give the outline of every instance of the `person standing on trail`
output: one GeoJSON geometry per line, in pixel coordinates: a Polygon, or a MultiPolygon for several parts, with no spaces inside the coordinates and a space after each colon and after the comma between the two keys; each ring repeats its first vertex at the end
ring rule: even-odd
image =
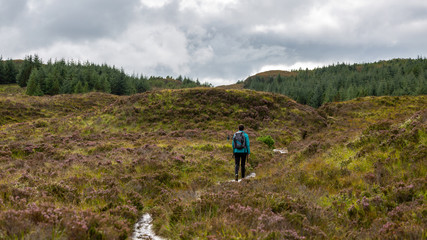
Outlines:
{"type": "Polygon", "coordinates": [[[250,151],[250,144],[248,134],[243,131],[244,129],[244,125],[239,125],[238,129],[240,130],[234,134],[232,140],[233,154],[235,158],[235,180],[238,181],[239,164],[240,166],[241,164],[241,170],[242,180],[245,176],[245,162],[248,155],[249,157],[250,151]]]}

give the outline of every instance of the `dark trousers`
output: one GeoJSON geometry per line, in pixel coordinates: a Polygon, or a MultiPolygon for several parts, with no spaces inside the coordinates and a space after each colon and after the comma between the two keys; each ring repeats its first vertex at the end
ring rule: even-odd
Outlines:
{"type": "Polygon", "coordinates": [[[239,165],[241,165],[241,169],[242,177],[243,179],[245,176],[245,164],[247,153],[235,153],[235,174],[237,175],[239,171],[239,165]]]}

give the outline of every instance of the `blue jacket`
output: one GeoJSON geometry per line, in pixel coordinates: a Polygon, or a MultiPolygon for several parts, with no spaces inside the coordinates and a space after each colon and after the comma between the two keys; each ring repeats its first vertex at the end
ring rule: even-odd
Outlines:
{"type": "Polygon", "coordinates": [[[234,142],[235,134],[233,136],[232,141],[233,153],[246,153],[250,154],[250,144],[248,134],[243,131],[239,131],[239,132],[243,132],[244,134],[246,144],[246,148],[240,149],[235,148],[234,146],[234,142]]]}

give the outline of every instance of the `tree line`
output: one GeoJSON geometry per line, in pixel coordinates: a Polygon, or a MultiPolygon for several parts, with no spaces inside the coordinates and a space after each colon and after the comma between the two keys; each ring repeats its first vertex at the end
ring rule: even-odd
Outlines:
{"type": "Polygon", "coordinates": [[[248,78],[244,83],[244,88],[256,90],[280,93],[288,96],[302,104],[307,104],[314,107],[318,107],[327,102],[351,100],[358,97],[371,96],[380,96],[389,95],[393,96],[412,95],[423,95],[427,94],[427,58],[420,58],[414,59],[395,59],[388,61],[381,61],[373,63],[359,64],[350,64],[340,63],[312,70],[302,70],[294,71],[290,74],[283,75],[279,74],[275,76],[265,76],[256,75],[248,78]]]}
{"type": "Polygon", "coordinates": [[[0,59],[0,84],[7,84],[16,83],[16,77],[18,73],[18,69],[15,63],[12,59],[9,59],[5,61],[4,62],[1,56],[0,59]]]}
{"type": "Polygon", "coordinates": [[[119,69],[104,64],[100,65],[88,62],[65,61],[64,59],[54,61],[50,60],[45,63],[36,55],[30,55],[18,63],[12,60],[0,61],[0,84],[18,83],[22,87],[26,87],[26,94],[35,96],[78,93],[94,92],[92,91],[104,92],[119,95],[127,95],[144,92],[154,88],[183,88],[203,86],[210,86],[210,84],[202,84],[189,78],[180,76],[176,79],[169,76],[165,78],[152,76],[152,77],[129,75],[125,73],[123,69],[119,69]]]}

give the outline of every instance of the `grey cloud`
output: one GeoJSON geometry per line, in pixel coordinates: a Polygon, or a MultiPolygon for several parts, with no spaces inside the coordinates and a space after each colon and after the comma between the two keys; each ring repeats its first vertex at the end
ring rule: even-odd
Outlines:
{"type": "MultiPolygon", "coordinates": [[[[113,50],[103,49],[103,54],[90,53],[97,55],[93,58],[109,63],[103,56],[111,57],[119,54],[123,66],[131,68],[127,72],[148,73],[155,75],[172,75],[182,69],[189,77],[212,79],[241,79],[266,65],[292,65],[298,62],[330,63],[339,61],[352,62],[365,62],[396,57],[415,57],[419,55],[427,55],[427,47],[424,42],[427,37],[427,3],[421,0],[356,1],[282,0],[238,0],[218,11],[188,8],[180,9],[183,0],[170,0],[162,7],[157,8],[141,7],[139,0],[114,1],[91,0],[65,1],[54,0],[48,1],[40,0],[41,8],[37,11],[21,10],[26,1],[20,0],[16,1],[0,0],[2,6],[0,13],[5,13],[9,16],[1,14],[0,19],[4,21],[18,15],[8,25],[16,28],[15,39],[0,38],[8,43],[0,43],[0,50],[6,45],[12,54],[52,46],[60,41],[71,42],[77,50],[80,43],[85,47],[98,50],[102,46],[115,46],[113,50]],[[141,51],[134,53],[120,52],[120,49],[141,51]],[[159,31],[171,31],[171,34],[159,34],[159,31]],[[109,44],[97,45],[101,40],[105,40],[109,44]],[[132,37],[132,30],[137,30],[137,36],[132,37]],[[141,53],[141,64],[137,64],[141,53]],[[164,43],[168,44],[162,49],[164,43]]],[[[208,1],[195,1],[201,4],[208,4],[208,1]]]]}
{"type": "Polygon", "coordinates": [[[133,9],[139,5],[139,1],[135,0],[117,1],[92,0],[90,1],[80,0],[82,1],[73,0],[75,1],[54,1],[43,6],[40,12],[35,16],[30,16],[39,18],[38,26],[33,26],[35,29],[41,27],[42,33],[50,37],[63,38],[71,40],[75,40],[107,37],[118,33],[124,30],[129,22],[134,16],[133,9]]]}
{"type": "Polygon", "coordinates": [[[5,27],[11,24],[12,24],[17,18],[18,20],[22,13],[25,9],[26,4],[26,0],[12,0],[14,1],[8,0],[0,0],[0,28],[5,27]]]}
{"type": "MultiPolygon", "coordinates": [[[[292,64],[298,61],[303,62],[335,62],[339,61],[354,62],[372,61],[395,57],[404,57],[401,52],[406,52],[408,57],[413,57],[421,45],[420,38],[410,38],[397,31],[396,27],[409,22],[425,20],[425,8],[419,6],[415,3],[411,6],[406,5],[403,9],[398,8],[401,4],[397,1],[390,1],[386,4],[370,4],[355,6],[344,4],[334,6],[335,2],[313,1],[269,1],[248,1],[235,7],[228,8],[219,16],[210,16],[208,20],[196,13],[185,12],[186,18],[179,22],[180,27],[187,35],[189,42],[189,48],[193,53],[197,53],[196,49],[209,46],[213,48],[214,56],[211,61],[203,64],[191,62],[192,74],[203,77],[212,77],[239,78],[264,65],[292,64]],[[272,32],[258,33],[252,31],[256,25],[274,25],[283,24],[289,28],[281,32],[272,32]],[[333,27],[319,25],[320,29],[316,32],[310,31],[310,25],[316,25],[327,17],[337,21],[333,27]],[[330,12],[320,12],[324,15],[306,22],[300,22],[314,12],[323,11],[325,7],[330,12]],[[407,47],[412,42],[416,42],[415,46],[407,47]],[[393,46],[397,40],[399,47],[393,46]],[[410,51],[402,51],[398,49],[405,49],[410,51]]],[[[420,32],[412,33],[417,36],[425,35],[420,32]]]]}
{"type": "MultiPolygon", "coordinates": [[[[59,41],[82,42],[103,38],[109,38],[117,36],[120,32],[124,31],[134,17],[134,10],[139,4],[139,0],[113,1],[94,0],[88,1],[81,0],[67,1],[28,1],[18,0],[19,4],[15,4],[10,7],[11,12],[21,14],[14,18],[13,26],[18,30],[18,39],[12,40],[16,45],[18,51],[26,51],[43,47],[47,47],[59,41]]],[[[6,0],[1,1],[6,2],[6,0]]]]}

